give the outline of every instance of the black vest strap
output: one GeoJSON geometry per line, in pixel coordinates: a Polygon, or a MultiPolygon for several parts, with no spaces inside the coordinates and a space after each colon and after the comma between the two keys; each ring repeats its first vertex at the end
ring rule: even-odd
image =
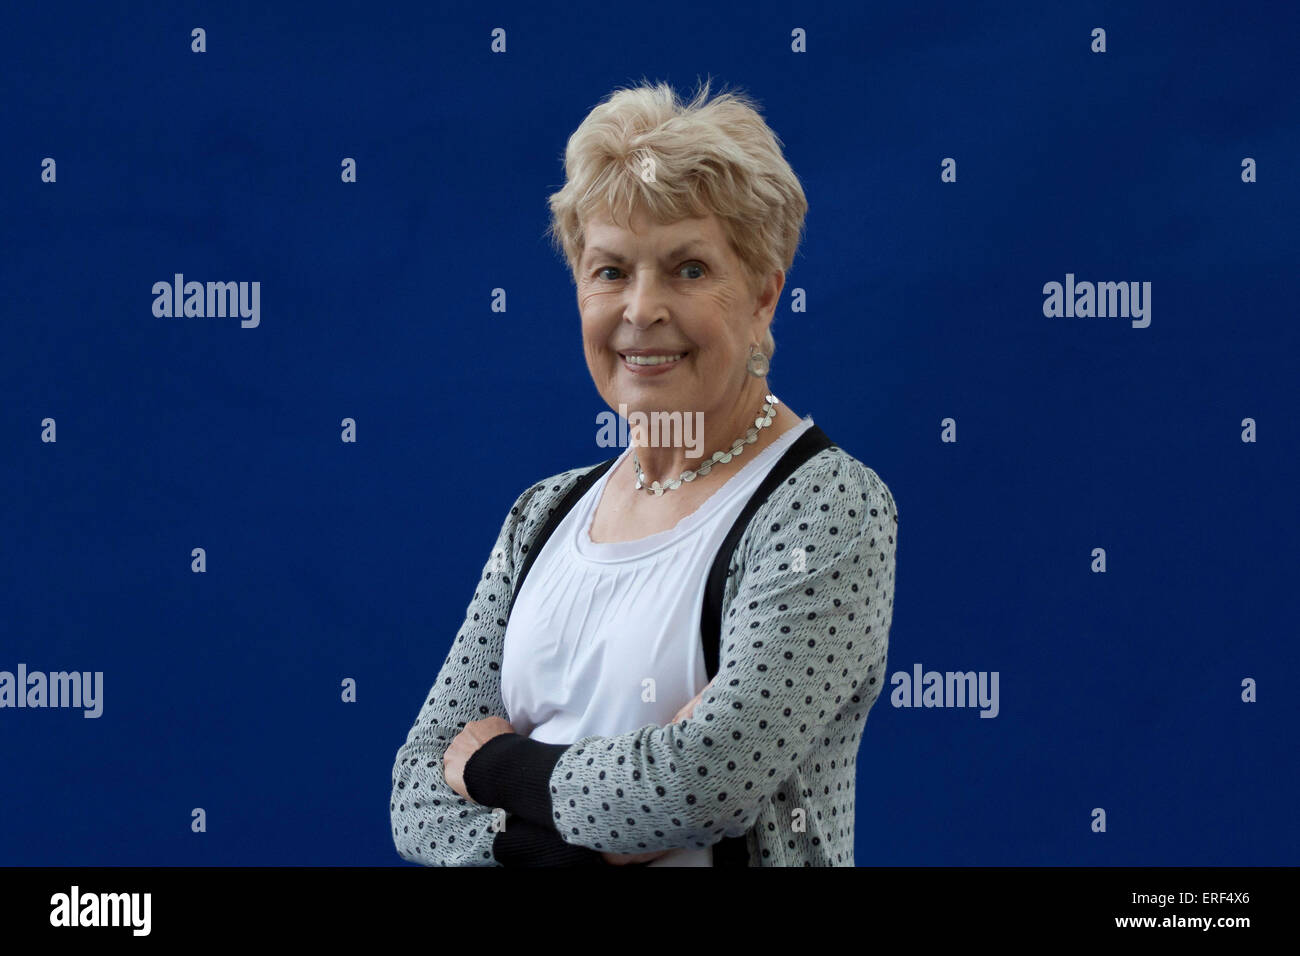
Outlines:
{"type": "MultiPolygon", "coordinates": [[[[787,449],[750,498],[732,526],[717,553],[709,573],[701,615],[701,632],[707,675],[711,681],[718,673],[723,593],[734,553],[752,518],[774,490],[800,466],[833,443],[820,427],[813,425],[787,449]]],[[[525,578],[543,547],[563,519],[589,489],[617,460],[617,456],[595,466],[584,474],[550,513],[528,550],[514,584],[510,604],[511,610],[525,578]]],[[[713,866],[749,866],[749,858],[746,836],[725,838],[713,845],[713,866]]]]}
{"type": "Polygon", "coordinates": [[[513,585],[510,601],[509,611],[513,611],[513,605],[525,578],[542,549],[563,519],[589,489],[618,460],[616,456],[595,466],[581,476],[570,490],[551,511],[534,541],[526,546],[527,550],[522,566],[513,585]]]}
{"type": "MultiPolygon", "coordinates": [[[[818,426],[812,425],[788,448],[752,495],[732,526],[717,553],[710,571],[701,612],[701,631],[707,674],[711,681],[718,672],[723,607],[722,603],[726,580],[730,575],[732,558],[754,515],[777,487],[800,466],[833,443],[818,426]]],[[[713,866],[749,866],[747,836],[725,837],[713,846],[713,866]]]]}
{"type": "Polygon", "coordinates": [[[726,579],[730,574],[730,561],[737,547],[754,515],[777,487],[799,467],[812,457],[833,444],[820,427],[813,425],[802,434],[781,457],[752,495],[732,526],[717,553],[710,571],[701,614],[701,626],[707,674],[711,680],[718,672],[720,643],[719,638],[723,611],[722,602],[726,579]]]}

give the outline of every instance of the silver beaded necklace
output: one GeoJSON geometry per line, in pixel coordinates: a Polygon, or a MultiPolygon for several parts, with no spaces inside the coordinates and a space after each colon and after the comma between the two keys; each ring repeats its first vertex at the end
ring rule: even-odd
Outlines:
{"type": "Polygon", "coordinates": [[[636,477],[636,491],[645,488],[648,494],[662,496],[665,491],[677,489],[684,482],[691,482],[698,476],[707,476],[714,464],[729,462],[733,456],[739,456],[743,451],[745,445],[754,443],[757,439],[758,430],[771,426],[778,399],[771,394],[767,394],[765,403],[753,426],[749,427],[745,436],[736,439],[729,451],[717,451],[704,464],[694,471],[684,471],[679,478],[671,479],[664,486],[657,480],[646,486],[643,473],[635,449],[633,455],[636,477]]]}

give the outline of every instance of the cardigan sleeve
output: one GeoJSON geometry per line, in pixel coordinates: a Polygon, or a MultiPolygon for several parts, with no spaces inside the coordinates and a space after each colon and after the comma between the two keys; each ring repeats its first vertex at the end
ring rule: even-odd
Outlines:
{"type": "Polygon", "coordinates": [[[519,496],[503,524],[460,628],[404,744],[397,752],[393,768],[390,815],[395,846],[402,859],[426,865],[572,865],[579,856],[553,832],[544,836],[505,817],[503,830],[495,822],[504,819],[491,808],[464,799],[445,783],[442,761],[446,749],[467,722],[494,715],[507,718],[500,692],[499,675],[507,613],[518,554],[516,541],[532,495],[542,486],[535,485],[519,496]]]}
{"type": "Polygon", "coordinates": [[[872,470],[854,459],[835,474],[817,469],[770,499],[753,518],[740,561],[740,579],[724,618],[718,674],[690,719],[663,727],[647,726],[618,736],[586,736],[564,749],[518,737],[474,754],[475,786],[491,792],[503,807],[556,830],[566,842],[615,853],[710,845],[725,837],[740,836],[752,825],[764,804],[821,737],[859,732],[883,685],[892,612],[897,515],[891,492],[872,470]],[[550,793],[550,808],[536,798],[543,780],[550,793]],[[516,777],[508,789],[499,782],[511,767],[516,777]],[[802,565],[792,557],[797,548],[805,551],[802,565]]]}
{"type": "Polygon", "coordinates": [[[553,827],[538,825],[511,813],[493,841],[493,854],[502,866],[537,867],[610,866],[599,851],[564,842],[553,827]]]}

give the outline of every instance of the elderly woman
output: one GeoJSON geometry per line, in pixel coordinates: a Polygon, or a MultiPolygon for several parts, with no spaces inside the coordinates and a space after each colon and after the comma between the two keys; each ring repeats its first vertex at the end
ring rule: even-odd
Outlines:
{"type": "Polygon", "coordinates": [[[429,865],[853,865],[856,755],[868,712],[882,688],[892,613],[897,512],[883,480],[773,395],[765,376],[775,347],[770,327],[806,214],[807,200],[776,139],[746,95],[726,92],[709,101],[707,84],[684,106],[666,84],[617,91],[592,111],[567,143],[565,186],[550,198],[552,230],[574,276],[587,367],[603,400],[637,426],[624,452],[600,465],[575,468],[532,484],[511,506],[459,632],[394,765],[390,812],[395,844],[403,859],[429,865]],[[644,421],[670,415],[702,425],[701,440],[656,442],[644,421]]]}

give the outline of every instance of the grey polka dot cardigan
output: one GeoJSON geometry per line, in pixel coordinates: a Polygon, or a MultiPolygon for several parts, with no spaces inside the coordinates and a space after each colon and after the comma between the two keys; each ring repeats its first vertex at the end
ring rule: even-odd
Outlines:
{"type": "Polygon", "coordinates": [[[500,692],[500,664],[515,572],[552,510],[590,466],[571,469],[526,489],[510,509],[457,636],[393,767],[390,815],[396,848],[403,859],[427,865],[605,865],[601,852],[631,854],[677,847],[705,847],[728,837],[745,837],[750,866],[853,866],[854,860],[855,770],[866,719],[883,686],[893,602],[897,512],[891,493],[878,474],[837,446],[830,446],[800,465],[758,509],[735,553],[735,572],[726,579],[718,674],[689,719],[666,727],[647,726],[616,736],[587,736],[569,745],[546,744],[512,733],[492,738],[467,763],[465,781],[473,802],[450,790],[442,776],[442,754],[467,721],[506,715],[500,692]]]}

